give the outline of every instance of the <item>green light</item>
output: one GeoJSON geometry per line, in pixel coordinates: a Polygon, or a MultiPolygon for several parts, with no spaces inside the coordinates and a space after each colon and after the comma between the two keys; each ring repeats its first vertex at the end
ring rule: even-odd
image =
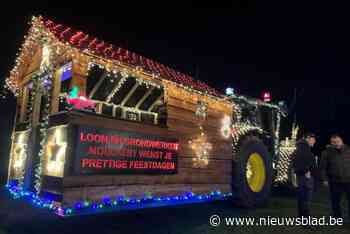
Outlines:
{"type": "Polygon", "coordinates": [[[69,93],[69,98],[72,98],[70,99],[74,98],[78,98],[79,88],[77,86],[73,86],[73,87],[69,93]]]}

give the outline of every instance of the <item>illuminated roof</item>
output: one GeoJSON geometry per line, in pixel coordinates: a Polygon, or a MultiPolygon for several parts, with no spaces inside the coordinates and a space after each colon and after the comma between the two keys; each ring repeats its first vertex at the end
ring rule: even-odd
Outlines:
{"type": "Polygon", "coordinates": [[[159,75],[162,78],[175,82],[202,92],[216,96],[220,96],[219,92],[205,83],[194,79],[190,76],[179,72],[169,67],[147,58],[130,51],[117,46],[115,46],[97,38],[80,31],[71,28],[54,22],[50,20],[41,19],[44,25],[50,32],[54,34],[57,39],[83,51],[87,50],[89,52],[95,55],[100,56],[106,59],[111,60],[119,61],[129,66],[142,68],[146,72],[159,75]]]}

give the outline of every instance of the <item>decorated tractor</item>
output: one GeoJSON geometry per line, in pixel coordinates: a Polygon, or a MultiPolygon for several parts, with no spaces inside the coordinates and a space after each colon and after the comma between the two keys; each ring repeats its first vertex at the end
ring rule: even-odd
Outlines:
{"type": "Polygon", "coordinates": [[[15,197],[29,197],[36,205],[48,208],[63,216],[98,212],[192,203],[224,199],[232,199],[235,204],[247,207],[263,205],[269,199],[272,183],[288,183],[290,154],[293,150],[293,139],[280,144],[280,120],[287,115],[283,104],[273,104],[268,93],[264,95],[264,101],[235,94],[232,90],[225,95],[204,83],[152,60],[70,28],[39,17],[33,17],[30,28],[14,67],[6,81],[6,86],[17,98],[15,125],[13,130],[7,187],[15,197]]]}

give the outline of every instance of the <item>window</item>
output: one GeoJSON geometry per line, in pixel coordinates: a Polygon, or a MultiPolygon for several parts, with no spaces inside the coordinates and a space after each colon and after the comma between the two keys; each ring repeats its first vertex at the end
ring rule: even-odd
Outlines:
{"type": "Polygon", "coordinates": [[[273,116],[274,118],[275,113],[273,109],[266,107],[261,106],[260,109],[260,117],[261,125],[263,129],[264,130],[270,133],[272,133],[273,132],[275,128],[274,123],[275,122],[273,116]]]}
{"type": "Polygon", "coordinates": [[[68,93],[70,88],[72,75],[72,64],[71,62],[62,66],[62,71],[60,79],[61,83],[61,88],[60,93],[68,93]]]}
{"type": "Polygon", "coordinates": [[[118,119],[122,119],[150,124],[166,125],[166,105],[164,102],[164,91],[162,86],[151,81],[146,81],[136,77],[130,76],[120,72],[108,72],[104,69],[98,66],[93,66],[90,70],[87,79],[86,89],[87,97],[91,99],[97,103],[97,107],[96,112],[100,114],[118,119]]]}

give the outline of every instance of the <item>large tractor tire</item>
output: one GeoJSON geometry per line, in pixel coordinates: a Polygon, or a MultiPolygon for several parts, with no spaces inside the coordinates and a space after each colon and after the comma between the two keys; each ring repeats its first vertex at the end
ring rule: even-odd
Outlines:
{"type": "Polygon", "coordinates": [[[246,137],[239,145],[238,151],[233,162],[233,166],[232,191],[235,205],[249,208],[258,207],[266,204],[270,196],[273,172],[272,165],[272,161],[267,149],[261,140],[256,137],[246,137]]]}

